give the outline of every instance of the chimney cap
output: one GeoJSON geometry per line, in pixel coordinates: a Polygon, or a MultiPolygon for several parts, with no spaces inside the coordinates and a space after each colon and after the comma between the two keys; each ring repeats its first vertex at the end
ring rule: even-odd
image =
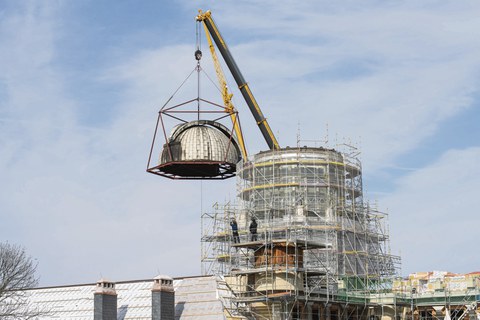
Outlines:
{"type": "Polygon", "coordinates": [[[116,295],[115,287],[115,283],[111,281],[104,278],[102,278],[96,282],[95,294],[105,294],[116,295]]]}
{"type": "Polygon", "coordinates": [[[152,291],[169,291],[173,292],[173,278],[169,276],[165,275],[158,275],[154,279],[153,284],[152,291]]]}

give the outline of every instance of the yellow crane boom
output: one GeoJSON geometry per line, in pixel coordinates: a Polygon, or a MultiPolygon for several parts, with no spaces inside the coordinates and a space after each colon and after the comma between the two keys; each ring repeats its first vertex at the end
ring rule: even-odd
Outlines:
{"type": "Polygon", "coordinates": [[[216,73],[223,99],[225,110],[229,114],[234,127],[234,129],[237,139],[244,161],[246,161],[248,156],[245,145],[244,140],[236,110],[232,102],[233,94],[229,92],[226,79],[223,70],[216,54],[215,48],[207,28],[204,23],[204,27],[211,55],[213,60],[216,73]]]}
{"type": "MultiPolygon", "coordinates": [[[[211,11],[202,12],[200,9],[196,19],[196,20],[203,23],[214,61],[214,63],[218,63],[218,59],[213,48],[212,37],[224,60],[236,82],[250,110],[253,115],[262,134],[268,145],[271,150],[280,149],[280,147],[269,125],[253,95],[248,85],[240,71],[216,25],[211,16],[211,11]]],[[[227,109],[231,106],[231,94],[229,93],[225,83],[225,87],[226,91],[223,92],[224,102],[230,105],[225,105],[227,109]]],[[[219,76],[218,69],[225,80],[225,78],[221,69],[216,67],[217,75],[222,87],[222,81],[219,76]]],[[[232,120],[235,126],[236,121],[235,116],[232,120]]],[[[239,142],[244,149],[243,138],[242,136],[242,143],[239,142]]],[[[236,133],[238,138],[237,128],[235,128],[236,133]]]]}

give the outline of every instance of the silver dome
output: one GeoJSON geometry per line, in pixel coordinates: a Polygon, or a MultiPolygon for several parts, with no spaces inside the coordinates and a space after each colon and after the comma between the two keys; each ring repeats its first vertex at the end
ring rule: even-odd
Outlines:
{"type": "Polygon", "coordinates": [[[168,143],[164,145],[162,153],[159,160],[159,166],[165,173],[181,176],[212,176],[223,175],[227,170],[230,174],[235,172],[236,164],[241,159],[241,155],[237,142],[234,137],[230,135],[229,129],[219,123],[208,120],[198,120],[179,125],[174,128],[168,140],[168,143]]]}
{"type": "Polygon", "coordinates": [[[169,139],[170,150],[172,154],[170,155],[167,145],[165,145],[160,160],[160,164],[172,161],[204,161],[227,162],[235,164],[240,160],[240,153],[235,139],[230,140],[228,128],[216,122],[204,120],[199,120],[180,125],[174,128],[169,139]]]}

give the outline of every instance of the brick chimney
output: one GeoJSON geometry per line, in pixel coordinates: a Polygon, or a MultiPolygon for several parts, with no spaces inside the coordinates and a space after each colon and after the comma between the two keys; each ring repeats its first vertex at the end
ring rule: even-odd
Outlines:
{"type": "Polygon", "coordinates": [[[174,320],[175,314],[175,297],[173,284],[173,280],[171,277],[164,275],[160,275],[155,277],[152,289],[152,320],[174,320]]]}
{"type": "Polygon", "coordinates": [[[94,294],[94,320],[117,320],[117,295],[115,289],[115,283],[109,281],[104,279],[100,279],[96,284],[96,288],[94,294]]]}

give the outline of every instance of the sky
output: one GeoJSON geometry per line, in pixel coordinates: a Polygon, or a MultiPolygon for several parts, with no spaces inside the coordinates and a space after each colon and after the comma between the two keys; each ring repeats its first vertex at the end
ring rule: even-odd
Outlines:
{"type": "MultiPolygon", "coordinates": [[[[421,271],[442,270],[463,273],[479,270],[477,248],[480,220],[480,125],[480,2],[476,1],[252,1],[92,1],[29,1],[3,0],[0,4],[0,240],[20,244],[37,260],[41,286],[94,282],[102,277],[115,280],[152,278],[158,274],[188,276],[200,274],[201,213],[213,210],[211,205],[235,200],[235,179],[220,181],[174,181],[145,173],[157,112],[195,67],[196,31],[195,15],[199,9],[210,10],[281,146],[312,145],[354,144],[361,152],[365,197],[389,215],[392,254],[402,256],[402,275],[421,271]]],[[[233,91],[249,153],[268,149],[239,92],[233,91]]],[[[202,67],[213,80],[215,75],[203,37],[202,67]]],[[[220,103],[221,97],[202,79],[202,94],[220,103]]],[[[184,101],[196,97],[195,88],[186,86],[176,97],[184,101]]]]}

